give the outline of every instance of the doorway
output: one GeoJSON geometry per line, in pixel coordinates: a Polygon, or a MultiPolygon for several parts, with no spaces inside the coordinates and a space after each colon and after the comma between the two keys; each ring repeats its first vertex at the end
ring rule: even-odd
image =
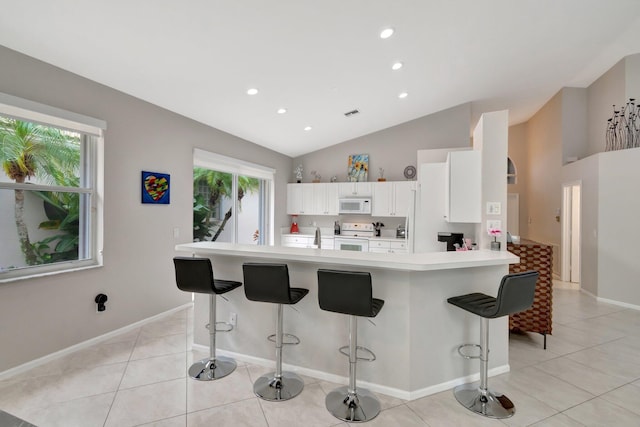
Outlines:
{"type": "Polygon", "coordinates": [[[507,231],[513,236],[520,236],[519,227],[519,193],[508,193],[507,198],[507,231]]]}
{"type": "Polygon", "coordinates": [[[563,185],[563,204],[562,227],[562,250],[561,281],[580,284],[580,272],[581,212],[581,182],[577,182],[567,183],[563,185]]]}

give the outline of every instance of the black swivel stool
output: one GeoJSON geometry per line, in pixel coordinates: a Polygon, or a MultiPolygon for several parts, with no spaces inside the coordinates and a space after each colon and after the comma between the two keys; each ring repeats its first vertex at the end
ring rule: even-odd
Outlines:
{"type": "Polygon", "coordinates": [[[480,345],[466,344],[460,346],[457,351],[464,357],[470,359],[476,358],[480,359],[480,385],[463,384],[454,388],[454,395],[459,402],[468,409],[481,415],[492,418],[509,418],[515,413],[515,408],[510,399],[500,393],[489,390],[487,385],[488,363],[489,320],[526,310],[533,304],[534,294],[537,279],[539,275],[535,270],[521,273],[510,274],[503,277],[496,298],[480,293],[474,293],[448,298],[448,302],[480,317],[480,345]],[[470,356],[463,353],[462,349],[469,346],[479,347],[480,356],[470,356]]]}
{"type": "Polygon", "coordinates": [[[283,401],[288,400],[300,394],[304,386],[303,380],[294,372],[282,372],[282,344],[299,344],[299,339],[292,335],[283,333],[283,304],[292,305],[300,301],[310,291],[307,289],[290,287],[288,269],[287,264],[244,263],[243,267],[245,296],[250,300],[277,304],[276,334],[267,338],[275,342],[276,352],[276,371],[259,377],[254,384],[254,393],[260,398],[270,401],[283,401]],[[294,341],[283,342],[284,335],[294,341]]]}
{"type": "Polygon", "coordinates": [[[384,300],[372,298],[372,292],[371,275],[366,272],[355,272],[319,269],[318,274],[318,294],[320,309],[349,315],[349,346],[340,348],[340,352],[349,357],[349,385],[337,388],[328,394],[325,401],[328,411],[337,418],[349,422],[365,422],[374,418],[380,413],[380,402],[369,390],[356,388],[356,370],[357,360],[374,361],[376,356],[369,350],[357,345],[357,316],[375,318],[384,304],[384,300]],[[372,356],[367,358],[357,356],[358,349],[367,352],[372,356]]]}
{"type": "Polygon", "coordinates": [[[207,258],[185,257],[174,257],[176,282],[179,289],[188,292],[209,294],[209,322],[208,326],[210,337],[210,357],[194,363],[189,369],[189,374],[192,378],[203,381],[215,380],[227,376],[236,369],[236,363],[233,359],[221,356],[216,357],[216,332],[227,332],[233,329],[232,325],[222,322],[216,322],[216,295],[221,295],[241,286],[242,282],[214,279],[211,261],[207,258]],[[216,329],[216,323],[226,324],[227,329],[216,329]]]}

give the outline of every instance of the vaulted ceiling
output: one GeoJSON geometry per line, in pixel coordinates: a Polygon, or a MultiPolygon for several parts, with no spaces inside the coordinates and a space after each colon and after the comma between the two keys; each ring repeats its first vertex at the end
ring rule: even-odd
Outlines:
{"type": "Polygon", "coordinates": [[[0,16],[0,44],[279,152],[294,157],[470,101],[475,112],[509,109],[511,124],[525,121],[563,86],[586,87],[621,58],[640,51],[640,0],[301,0],[91,0],[24,0],[4,2],[0,16]],[[384,28],[394,28],[394,34],[385,40],[379,36],[384,28]],[[259,90],[254,96],[246,94],[251,87],[259,90]],[[391,69],[396,62],[402,63],[400,70],[391,69]],[[355,109],[359,113],[344,116],[355,109]]]}

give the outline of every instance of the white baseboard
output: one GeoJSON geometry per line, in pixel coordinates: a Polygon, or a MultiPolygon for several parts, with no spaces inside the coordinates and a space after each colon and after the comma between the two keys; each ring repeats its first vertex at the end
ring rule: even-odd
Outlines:
{"type": "MultiPolygon", "coordinates": [[[[461,384],[474,382],[479,380],[479,372],[468,376],[457,378],[453,380],[431,386],[421,389],[410,391],[358,380],[358,384],[372,391],[405,400],[409,401],[414,400],[443,391],[451,389],[456,386],[461,384]]],[[[321,380],[346,385],[349,378],[321,371],[289,364],[283,363],[283,369],[321,380]]],[[[221,355],[227,356],[243,362],[266,367],[274,367],[275,360],[260,358],[239,353],[218,349],[217,352],[221,355]]],[[[510,371],[510,365],[503,365],[489,370],[488,374],[490,377],[502,374],[510,371]]],[[[192,348],[204,352],[209,352],[209,347],[193,343],[192,348]]]]}
{"type": "Polygon", "coordinates": [[[7,379],[16,375],[45,364],[77,351],[91,346],[137,328],[146,324],[170,315],[176,312],[192,307],[194,303],[190,302],[164,312],[101,335],[82,342],[20,365],[1,372],[0,373],[0,380],[7,379]]]}
{"type": "Polygon", "coordinates": [[[618,301],[604,298],[600,297],[596,297],[597,301],[606,303],[626,308],[640,311],[640,305],[636,305],[618,301]]]}

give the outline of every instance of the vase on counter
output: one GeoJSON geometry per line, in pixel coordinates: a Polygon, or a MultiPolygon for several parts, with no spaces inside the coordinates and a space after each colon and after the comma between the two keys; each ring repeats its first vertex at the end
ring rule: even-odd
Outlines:
{"type": "Polygon", "coordinates": [[[501,243],[502,242],[497,241],[493,240],[495,241],[490,242],[490,249],[496,251],[500,251],[501,243]]]}

